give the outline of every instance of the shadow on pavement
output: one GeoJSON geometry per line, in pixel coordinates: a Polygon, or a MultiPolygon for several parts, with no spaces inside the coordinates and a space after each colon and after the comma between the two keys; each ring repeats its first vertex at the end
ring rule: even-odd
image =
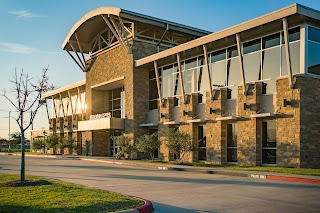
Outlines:
{"type": "Polygon", "coordinates": [[[320,189],[320,186],[311,185],[303,184],[281,183],[275,183],[274,181],[270,182],[266,180],[265,181],[265,182],[260,181],[255,183],[254,179],[250,179],[238,178],[238,180],[232,180],[206,179],[187,178],[165,177],[148,176],[128,175],[123,175],[111,174],[106,176],[101,176],[99,177],[116,178],[138,180],[162,181],[173,182],[182,182],[187,183],[187,182],[199,184],[226,184],[245,185],[249,186],[270,187],[295,188],[312,188],[312,189],[316,188],[320,189]]]}
{"type": "Polygon", "coordinates": [[[216,213],[216,211],[212,211],[198,210],[194,210],[183,208],[178,207],[164,204],[159,203],[155,202],[152,202],[153,205],[155,210],[154,209],[154,213],[169,213],[167,212],[174,213],[216,213]]]}
{"type": "Polygon", "coordinates": [[[88,169],[92,169],[96,170],[94,169],[106,170],[106,172],[108,168],[111,168],[113,170],[131,170],[136,171],[147,170],[149,169],[139,168],[132,168],[124,167],[112,166],[104,165],[106,166],[86,166],[80,165],[82,166],[70,165],[47,165],[45,166],[52,167],[64,167],[71,168],[88,169]]]}

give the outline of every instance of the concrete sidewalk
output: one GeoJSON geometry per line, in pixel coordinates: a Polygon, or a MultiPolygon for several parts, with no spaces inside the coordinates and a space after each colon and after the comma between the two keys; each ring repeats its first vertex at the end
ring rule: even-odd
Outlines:
{"type": "MultiPolygon", "coordinates": [[[[212,174],[233,176],[255,178],[283,181],[295,182],[311,184],[320,184],[320,176],[300,175],[287,174],[283,173],[267,172],[254,171],[242,170],[230,170],[223,168],[217,168],[201,167],[182,165],[178,165],[159,163],[144,162],[132,160],[118,160],[114,158],[110,157],[83,156],[78,156],[56,155],[25,155],[31,157],[43,157],[71,159],[83,160],[111,164],[121,165],[160,170],[169,170],[178,171],[199,173],[212,174]]],[[[0,153],[0,155],[20,155],[22,154],[0,153]]]]}

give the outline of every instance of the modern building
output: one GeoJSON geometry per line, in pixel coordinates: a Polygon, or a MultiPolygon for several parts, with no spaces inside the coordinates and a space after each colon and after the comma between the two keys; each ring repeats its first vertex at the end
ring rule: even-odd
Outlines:
{"type": "MultiPolygon", "coordinates": [[[[72,28],[61,45],[86,75],[85,80],[45,94],[45,98],[52,101],[53,111],[50,121],[50,130],[54,133],[76,137],[79,145],[78,154],[114,156],[118,148],[109,137],[125,133],[132,137],[133,142],[143,134],[148,134],[163,128],[175,128],[190,134],[198,149],[189,155],[188,160],[219,164],[236,164],[249,166],[262,165],[275,165],[285,167],[320,167],[320,11],[295,4],[218,32],[212,33],[202,30],[113,7],[105,7],[96,9],[83,16],[72,28]]],[[[173,160],[175,156],[162,144],[158,154],[158,159],[173,160]]]]}

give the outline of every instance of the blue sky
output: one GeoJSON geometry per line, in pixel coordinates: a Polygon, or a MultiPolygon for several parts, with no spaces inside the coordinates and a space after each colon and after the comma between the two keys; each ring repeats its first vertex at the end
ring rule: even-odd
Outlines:
{"type": "MultiPolygon", "coordinates": [[[[49,74],[50,82],[59,87],[82,80],[86,77],[64,50],[61,50],[61,45],[65,37],[73,25],[86,13],[98,7],[107,6],[113,6],[191,26],[214,32],[254,18],[295,3],[299,3],[315,9],[320,10],[320,0],[306,0],[302,1],[286,0],[230,0],[226,1],[216,0],[199,0],[195,1],[189,0],[163,0],[159,1],[145,0],[62,0],[47,1],[31,0],[26,1],[22,0],[0,0],[0,7],[0,90],[6,89],[9,90],[13,86],[8,81],[13,75],[15,68],[19,71],[22,69],[31,76],[35,77],[40,75],[43,68],[50,66],[49,74]]],[[[8,111],[14,110],[10,104],[0,96],[0,137],[4,138],[8,138],[8,111]]],[[[37,116],[34,126],[35,129],[47,128],[47,122],[45,110],[41,110],[37,116]]],[[[16,131],[18,128],[15,121],[11,120],[11,132],[16,131]]],[[[16,116],[13,112],[11,116],[16,116]]]]}

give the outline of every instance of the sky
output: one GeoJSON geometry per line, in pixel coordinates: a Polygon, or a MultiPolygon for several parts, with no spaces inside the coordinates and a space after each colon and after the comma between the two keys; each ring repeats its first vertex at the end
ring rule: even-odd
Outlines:
{"type": "MultiPolygon", "coordinates": [[[[215,0],[134,0],[58,0],[50,1],[28,0],[0,0],[0,89],[1,93],[5,88],[9,93],[13,86],[9,81],[13,76],[15,70],[22,71],[35,79],[40,76],[43,68],[49,67],[49,82],[53,84],[57,87],[61,87],[84,79],[85,75],[61,47],[62,43],[72,26],[83,16],[90,11],[96,8],[106,6],[113,6],[143,14],[214,32],[221,30],[290,5],[296,3],[320,10],[320,0],[314,0],[229,0],[227,1],[215,0]]],[[[16,113],[12,105],[2,97],[0,97],[0,138],[8,138],[9,128],[9,111],[12,111],[11,116],[16,118],[16,113]]],[[[48,128],[48,121],[45,109],[41,109],[37,115],[34,124],[34,129],[41,129],[48,128]]],[[[18,131],[18,127],[14,119],[11,118],[11,133],[18,131]]],[[[30,139],[30,131],[25,135],[30,139]]]]}

